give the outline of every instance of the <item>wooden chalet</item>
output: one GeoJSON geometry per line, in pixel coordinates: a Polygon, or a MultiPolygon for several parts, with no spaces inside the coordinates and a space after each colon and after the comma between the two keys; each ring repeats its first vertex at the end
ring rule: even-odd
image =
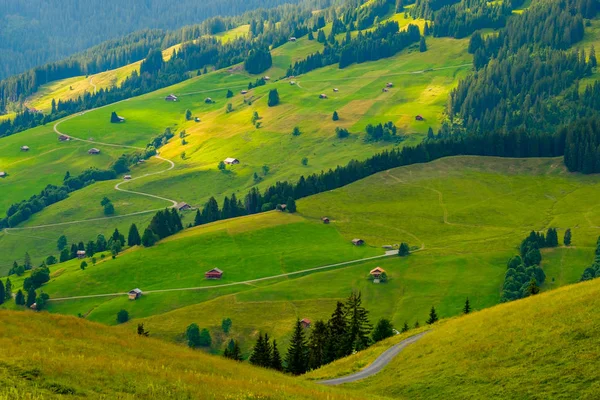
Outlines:
{"type": "Polygon", "coordinates": [[[382,92],[389,92],[389,89],[387,88],[382,88],[382,92]]]}
{"type": "Polygon", "coordinates": [[[176,204],[175,207],[178,211],[183,211],[190,210],[192,207],[188,204],[184,202],[180,202],[176,204]]]}
{"type": "Polygon", "coordinates": [[[95,155],[100,154],[100,150],[96,148],[90,148],[92,149],[88,150],[88,154],[93,155],[95,155]]]}
{"type": "Polygon", "coordinates": [[[223,274],[223,271],[217,268],[213,268],[205,273],[205,278],[208,279],[221,279],[223,274]]]}
{"type": "Polygon", "coordinates": [[[306,318],[303,318],[300,322],[303,328],[306,329],[310,328],[311,324],[311,323],[310,319],[306,318]]]}
{"type": "Polygon", "coordinates": [[[226,158],[224,161],[225,164],[229,165],[233,165],[240,164],[240,161],[238,159],[234,158],[226,158]]]}
{"type": "Polygon", "coordinates": [[[129,300],[136,300],[141,297],[143,293],[139,288],[134,288],[136,289],[131,290],[128,292],[128,296],[129,300]]]}
{"type": "Polygon", "coordinates": [[[352,243],[356,246],[360,246],[364,244],[365,243],[364,240],[363,240],[359,238],[354,238],[356,239],[352,239],[352,243]]]}
{"type": "Polygon", "coordinates": [[[127,180],[131,180],[132,178],[132,176],[130,175],[124,175],[123,179],[127,180]]]}
{"type": "Polygon", "coordinates": [[[78,259],[82,259],[86,257],[86,251],[84,250],[78,250],[76,254],[78,259]]]}
{"type": "Polygon", "coordinates": [[[328,98],[326,94],[320,94],[319,97],[321,99],[326,99],[328,98]]]}
{"type": "Polygon", "coordinates": [[[330,219],[328,217],[324,217],[321,219],[324,224],[328,224],[330,223],[330,219]]]}
{"type": "Polygon", "coordinates": [[[373,278],[373,283],[380,283],[382,275],[386,273],[386,271],[380,267],[377,267],[370,271],[370,274],[373,278]]]}
{"type": "Polygon", "coordinates": [[[165,97],[165,101],[170,101],[174,102],[178,101],[177,95],[176,97],[174,94],[171,94],[165,97]]]}
{"type": "Polygon", "coordinates": [[[62,134],[58,136],[58,140],[61,141],[68,141],[70,140],[69,136],[62,134]]]}
{"type": "Polygon", "coordinates": [[[30,150],[31,149],[27,146],[21,146],[21,151],[25,151],[26,152],[30,150]]]}
{"type": "Polygon", "coordinates": [[[416,117],[415,115],[415,120],[419,121],[423,121],[424,119],[421,115],[417,115],[416,117]]]}
{"type": "Polygon", "coordinates": [[[393,87],[393,83],[392,82],[388,82],[386,85],[387,88],[389,88],[393,87]]]}
{"type": "Polygon", "coordinates": [[[210,97],[206,97],[208,98],[205,98],[204,102],[207,104],[212,104],[213,102],[212,98],[210,97]]]}

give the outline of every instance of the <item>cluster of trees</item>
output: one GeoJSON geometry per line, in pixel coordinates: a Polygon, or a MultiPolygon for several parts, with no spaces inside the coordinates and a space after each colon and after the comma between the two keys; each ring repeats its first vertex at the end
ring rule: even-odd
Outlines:
{"type": "Polygon", "coordinates": [[[365,139],[366,142],[373,142],[384,141],[389,142],[397,140],[401,138],[397,136],[397,128],[393,122],[389,121],[384,124],[380,123],[376,125],[368,124],[365,129],[366,134],[365,139]]]}
{"type": "Polygon", "coordinates": [[[8,209],[6,213],[6,217],[0,220],[0,229],[13,227],[27,220],[34,214],[42,210],[46,207],[67,198],[70,192],[80,189],[97,181],[101,181],[115,179],[117,175],[113,169],[107,170],[103,170],[91,168],[72,178],[70,175],[66,176],[62,186],[48,185],[38,194],[32,196],[27,200],[12,204],[8,209]]]}
{"type": "MultiPolygon", "coordinates": [[[[555,228],[549,228],[546,234],[532,231],[528,237],[521,242],[520,249],[520,256],[516,256],[510,259],[507,265],[507,270],[504,281],[501,301],[506,302],[526,297],[537,294],[540,290],[539,285],[543,284],[546,278],[544,271],[540,266],[542,259],[540,248],[555,247],[559,244],[557,232],[555,228]]],[[[565,235],[565,242],[570,243],[571,238],[569,229],[565,235]]]]}
{"type": "Polygon", "coordinates": [[[192,348],[203,347],[210,347],[212,343],[212,339],[209,330],[204,327],[201,331],[197,323],[191,323],[187,328],[185,334],[188,346],[192,348]]]}
{"type": "MultiPolygon", "coordinates": [[[[149,225],[145,230],[141,239],[141,244],[146,247],[152,246],[159,240],[176,233],[183,229],[181,218],[177,210],[174,208],[168,209],[158,211],[154,216],[149,225]]],[[[131,242],[138,244],[136,239],[131,242]]],[[[136,227],[134,231],[138,231],[136,227]]],[[[139,233],[137,235],[139,238],[139,233]]]]}
{"type": "Polygon", "coordinates": [[[595,256],[594,261],[591,266],[585,269],[583,275],[582,273],[581,281],[591,280],[600,277],[600,236],[597,241],[597,246],[595,250],[595,256]]]}
{"type": "Polygon", "coordinates": [[[248,55],[244,63],[244,67],[246,71],[252,74],[258,74],[269,69],[272,65],[272,59],[271,54],[268,48],[257,48],[249,51],[248,55]]]}
{"type": "MultiPolygon", "coordinates": [[[[19,289],[15,295],[14,300],[16,305],[30,307],[34,304],[36,305],[35,309],[39,311],[44,309],[49,299],[49,295],[42,292],[38,295],[36,291],[41,285],[49,280],[49,273],[46,268],[41,267],[33,270],[31,277],[26,278],[23,284],[23,289],[19,289]],[[24,289],[28,296],[24,295],[23,291],[24,289]],[[44,275],[44,279],[40,277],[44,275]]],[[[8,277],[5,284],[0,279],[0,305],[13,299],[12,284],[8,277]]]]}

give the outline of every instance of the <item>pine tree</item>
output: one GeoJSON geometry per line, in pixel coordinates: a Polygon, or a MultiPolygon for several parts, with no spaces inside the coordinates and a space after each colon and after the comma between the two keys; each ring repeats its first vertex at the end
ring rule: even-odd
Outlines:
{"type": "Polygon", "coordinates": [[[286,210],[290,213],[295,213],[297,209],[296,208],[296,203],[294,199],[295,198],[289,197],[286,203],[286,210]]]}
{"type": "Polygon", "coordinates": [[[425,322],[430,325],[433,324],[439,320],[435,309],[432,305],[432,307],[430,311],[428,320],[425,322]]]}
{"type": "Polygon", "coordinates": [[[129,319],[129,314],[127,310],[121,309],[117,314],[117,322],[121,324],[127,322],[129,319]]]}
{"type": "Polygon", "coordinates": [[[255,345],[253,351],[249,360],[253,365],[269,368],[271,364],[271,346],[269,342],[268,334],[263,335],[259,332],[259,336],[255,345]]]}
{"type": "Polygon", "coordinates": [[[300,375],[305,373],[308,368],[308,348],[304,334],[304,329],[299,319],[298,319],[296,323],[293,335],[286,356],[286,371],[294,375],[300,375]]]}
{"type": "Polygon", "coordinates": [[[128,242],[127,242],[129,247],[135,246],[141,244],[141,239],[137,227],[134,222],[130,227],[128,235],[128,242]]]}
{"type": "Polygon", "coordinates": [[[466,314],[470,313],[471,309],[470,303],[468,298],[467,297],[465,304],[463,308],[463,313],[466,314]]]}
{"type": "Polygon", "coordinates": [[[416,329],[420,327],[419,321],[417,320],[414,325],[415,330],[416,329]]]}
{"type": "Polygon", "coordinates": [[[309,30],[307,39],[310,40],[314,40],[314,36],[312,31],[310,30],[309,30]]]}
{"type": "Polygon", "coordinates": [[[407,256],[410,254],[410,249],[408,244],[403,242],[404,243],[401,243],[398,251],[398,255],[402,257],[407,256]]]}
{"type": "Polygon", "coordinates": [[[338,121],[339,119],[339,117],[337,111],[334,111],[333,113],[332,120],[334,121],[338,121]]]}
{"type": "Polygon", "coordinates": [[[57,248],[60,252],[61,251],[67,246],[67,239],[65,235],[61,235],[58,240],[57,243],[57,248]]]}
{"type": "Polygon", "coordinates": [[[1,279],[0,281],[0,304],[3,304],[6,299],[6,296],[5,287],[1,279]]]}
{"type": "Polygon", "coordinates": [[[407,321],[405,321],[403,326],[401,330],[401,333],[407,332],[410,329],[408,325],[407,321]]]}
{"type": "Polygon", "coordinates": [[[309,341],[309,369],[316,369],[325,364],[326,356],[327,344],[329,340],[329,334],[327,325],[323,321],[319,320],[313,324],[309,341]]]}
{"type": "Polygon", "coordinates": [[[281,357],[278,349],[276,340],[273,340],[272,352],[270,368],[271,368],[277,371],[283,371],[283,367],[281,357]]]}
{"type": "Polygon", "coordinates": [[[590,50],[589,59],[589,63],[592,68],[595,68],[597,65],[597,61],[596,57],[595,50],[594,46],[592,45],[590,50]]]}
{"type": "Polygon", "coordinates": [[[572,238],[571,230],[569,227],[565,232],[563,242],[565,246],[569,246],[571,244],[572,238]]]}
{"type": "Polygon", "coordinates": [[[369,334],[372,329],[372,327],[368,319],[368,312],[362,305],[361,293],[353,292],[348,299],[345,306],[346,312],[346,317],[348,329],[348,334],[346,340],[347,345],[353,350],[362,350],[368,347],[369,343],[369,334]]]}
{"type": "Polygon", "coordinates": [[[139,323],[137,327],[137,334],[140,336],[148,337],[149,335],[149,331],[145,330],[144,325],[143,323],[139,323]]]}
{"type": "Polygon", "coordinates": [[[420,52],[424,52],[427,51],[427,47],[425,37],[423,36],[421,36],[419,44],[419,50],[420,52]]]}
{"type": "Polygon", "coordinates": [[[329,339],[327,346],[327,350],[325,364],[350,354],[352,350],[351,346],[347,348],[345,339],[347,335],[347,331],[346,312],[343,303],[338,301],[335,309],[328,323],[329,339]]]}
{"type": "Polygon", "coordinates": [[[15,299],[15,303],[18,305],[25,305],[25,299],[23,293],[21,289],[19,289],[16,294],[15,299]]]}
{"type": "Polygon", "coordinates": [[[28,292],[27,297],[27,299],[25,304],[27,307],[31,307],[36,301],[36,293],[33,287],[31,287],[28,292]]]}
{"type": "Polygon", "coordinates": [[[197,324],[193,323],[186,328],[186,337],[188,344],[189,347],[194,348],[199,346],[200,344],[200,330],[197,324]]]}
{"type": "Polygon", "coordinates": [[[24,264],[23,264],[26,270],[32,269],[31,258],[28,252],[26,252],[25,255],[24,260],[24,264]]]}
{"type": "Polygon", "coordinates": [[[198,226],[203,224],[203,221],[201,213],[199,209],[198,209],[195,216],[194,222],[194,226],[198,226]]]}
{"type": "Polygon", "coordinates": [[[387,319],[383,318],[378,321],[372,333],[372,338],[373,342],[378,342],[394,335],[394,331],[392,323],[387,319]]]}
{"type": "Polygon", "coordinates": [[[144,247],[150,247],[152,246],[156,243],[157,239],[156,235],[154,233],[150,228],[146,228],[142,237],[141,242],[144,247]]]}
{"type": "Polygon", "coordinates": [[[279,95],[277,89],[272,89],[269,91],[268,100],[268,105],[269,107],[273,107],[279,104],[279,95]]]}
{"type": "Polygon", "coordinates": [[[233,340],[234,339],[230,339],[226,348],[223,355],[227,358],[237,361],[242,361],[242,357],[240,348],[238,342],[233,340]]]}
{"type": "Polygon", "coordinates": [[[5,287],[5,299],[7,300],[11,300],[12,298],[12,284],[9,277],[7,279],[5,287]]]}

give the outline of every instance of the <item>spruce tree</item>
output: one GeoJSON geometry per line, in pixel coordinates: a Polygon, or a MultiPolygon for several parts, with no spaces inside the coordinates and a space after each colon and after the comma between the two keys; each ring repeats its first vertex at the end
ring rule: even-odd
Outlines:
{"type": "Polygon", "coordinates": [[[405,321],[403,326],[401,330],[401,333],[407,332],[410,329],[408,325],[407,321],[405,321]]]}
{"type": "Polygon", "coordinates": [[[540,289],[535,278],[536,277],[532,277],[528,285],[527,289],[527,293],[530,295],[535,295],[539,293],[540,291],[540,289]]]}
{"type": "Polygon", "coordinates": [[[32,287],[28,290],[27,299],[25,304],[27,307],[31,307],[36,301],[36,293],[34,288],[32,287]]]}
{"type": "Polygon", "coordinates": [[[278,349],[276,340],[273,340],[273,342],[271,360],[270,368],[271,368],[277,371],[283,371],[283,367],[281,357],[278,349]]]}
{"type": "Polygon", "coordinates": [[[7,277],[5,288],[5,299],[7,300],[11,300],[12,298],[12,284],[9,277],[8,279],[7,277]]]}
{"type": "Polygon", "coordinates": [[[6,298],[5,286],[4,285],[1,279],[0,281],[0,304],[3,304],[6,298]]]}
{"type": "Polygon", "coordinates": [[[427,51],[427,47],[425,37],[423,36],[421,36],[419,44],[419,50],[420,52],[424,52],[427,51]]]}
{"type": "Polygon", "coordinates": [[[346,312],[343,303],[337,301],[336,308],[328,322],[329,338],[325,362],[328,363],[350,354],[352,350],[351,347],[347,347],[345,339],[347,335],[347,331],[346,312]]]}
{"type": "Polygon", "coordinates": [[[294,375],[300,375],[305,373],[308,368],[308,346],[304,335],[304,329],[299,319],[298,319],[296,323],[289,347],[286,356],[286,371],[294,375]]]}
{"type": "Polygon", "coordinates": [[[270,345],[268,334],[263,335],[259,333],[259,336],[256,343],[252,354],[250,358],[250,362],[254,365],[269,368],[271,364],[271,357],[272,359],[271,350],[271,343],[270,345]]]}
{"type": "Polygon", "coordinates": [[[200,330],[197,324],[193,323],[186,328],[186,336],[187,342],[189,347],[194,348],[199,346],[200,344],[200,330]]]}
{"type": "Polygon", "coordinates": [[[23,293],[21,289],[19,289],[16,294],[15,299],[15,303],[18,305],[25,305],[25,299],[23,293]]]}
{"type": "Polygon", "coordinates": [[[24,260],[24,264],[23,264],[26,270],[28,270],[32,268],[31,258],[28,252],[26,252],[25,255],[24,260]]]}
{"type": "Polygon", "coordinates": [[[339,117],[337,111],[334,111],[333,113],[332,120],[334,121],[338,121],[339,119],[339,117]]]}
{"type": "Polygon", "coordinates": [[[595,68],[597,65],[597,61],[596,57],[595,50],[594,46],[592,45],[590,50],[589,59],[589,63],[592,68],[595,68]]]}
{"type": "Polygon", "coordinates": [[[313,324],[309,341],[309,369],[316,369],[325,364],[326,356],[327,344],[329,340],[329,334],[327,324],[320,320],[318,320],[313,324]]]}
{"type": "Polygon", "coordinates": [[[295,198],[289,197],[286,203],[286,210],[290,213],[295,213],[297,209],[296,207],[296,203],[294,199],[295,198]]]}
{"type": "Polygon", "coordinates": [[[346,338],[346,345],[350,347],[353,350],[361,351],[369,346],[369,335],[372,329],[372,325],[369,323],[368,316],[368,312],[362,305],[361,293],[353,292],[348,299],[345,306],[346,310],[346,317],[348,329],[348,334],[346,338]]]}
{"type": "Polygon", "coordinates": [[[152,246],[156,243],[157,239],[156,235],[154,233],[150,228],[146,228],[142,237],[141,242],[144,247],[150,247],[152,246]]]}
{"type": "Polygon", "coordinates": [[[402,257],[407,256],[410,254],[410,249],[408,245],[409,244],[402,242],[404,243],[401,243],[398,251],[398,255],[402,257]]]}
{"type": "Polygon", "coordinates": [[[272,89],[269,91],[268,100],[268,105],[269,107],[273,107],[279,104],[279,95],[277,89],[272,89]]]}
{"type": "Polygon", "coordinates": [[[433,324],[439,320],[435,309],[432,305],[432,307],[430,311],[428,320],[425,322],[430,325],[433,324]]]}
{"type": "Polygon", "coordinates": [[[242,357],[240,348],[238,342],[233,340],[234,339],[230,339],[226,348],[223,355],[227,358],[237,361],[242,361],[242,357]]]}
{"type": "Polygon", "coordinates": [[[198,226],[203,224],[202,214],[201,213],[199,209],[198,209],[195,216],[194,222],[194,226],[198,226]]]}
{"type": "Polygon", "coordinates": [[[383,318],[378,321],[372,333],[372,338],[373,342],[378,342],[394,335],[394,331],[392,323],[387,319],[383,318]]]}
{"type": "Polygon", "coordinates": [[[140,245],[141,243],[141,239],[136,225],[133,223],[130,227],[128,235],[128,246],[132,247],[133,246],[140,245]]]}
{"type": "Polygon", "coordinates": [[[463,313],[466,314],[470,313],[471,309],[470,303],[468,298],[467,297],[465,304],[463,308],[463,313]]]}
{"type": "Polygon", "coordinates": [[[569,227],[565,232],[563,242],[565,246],[569,246],[571,244],[572,238],[571,230],[569,227]]]}
{"type": "Polygon", "coordinates": [[[419,321],[417,320],[414,325],[415,330],[416,329],[420,327],[419,321]]]}

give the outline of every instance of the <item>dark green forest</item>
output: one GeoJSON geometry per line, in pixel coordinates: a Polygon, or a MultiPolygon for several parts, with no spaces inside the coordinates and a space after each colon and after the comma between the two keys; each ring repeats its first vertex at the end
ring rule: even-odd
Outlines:
{"type": "Polygon", "coordinates": [[[61,59],[110,39],[117,38],[132,32],[148,28],[168,30],[199,23],[211,17],[236,15],[258,8],[271,8],[281,4],[298,2],[294,0],[208,0],[202,1],[190,0],[170,1],[148,0],[85,0],[12,0],[3,2],[0,8],[0,52],[2,56],[0,67],[0,79],[19,73],[36,66],[61,59]]]}

